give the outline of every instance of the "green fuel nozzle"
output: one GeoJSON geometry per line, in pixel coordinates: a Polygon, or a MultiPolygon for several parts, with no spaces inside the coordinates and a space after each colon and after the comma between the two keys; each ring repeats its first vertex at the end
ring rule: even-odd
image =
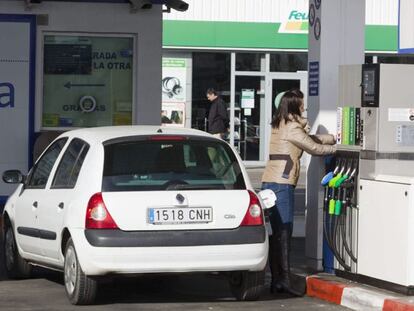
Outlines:
{"type": "Polygon", "coordinates": [[[329,181],[329,187],[334,188],[337,181],[342,177],[342,173],[339,173],[329,181]]]}
{"type": "Polygon", "coordinates": [[[336,181],[334,185],[335,189],[336,188],[340,187],[345,180],[348,179],[348,175],[346,174],[345,174],[342,176],[337,180],[336,181]]]}
{"type": "Polygon", "coordinates": [[[330,199],[329,204],[329,209],[328,211],[329,215],[333,215],[335,212],[335,201],[334,199],[330,199]]]}
{"type": "Polygon", "coordinates": [[[335,201],[334,214],[337,216],[341,214],[342,204],[343,203],[339,200],[337,200],[335,201]]]}

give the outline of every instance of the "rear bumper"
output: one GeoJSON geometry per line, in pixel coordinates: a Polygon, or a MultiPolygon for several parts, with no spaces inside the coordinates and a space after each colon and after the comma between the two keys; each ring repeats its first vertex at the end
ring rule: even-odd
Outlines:
{"type": "Polygon", "coordinates": [[[85,230],[81,229],[71,230],[71,232],[77,254],[82,270],[88,275],[128,274],[151,273],[203,272],[224,271],[236,271],[240,270],[253,271],[259,271],[264,269],[267,261],[268,247],[268,240],[265,234],[263,243],[239,244],[204,245],[200,246],[173,246],[129,247],[96,247],[91,245],[85,237],[85,230]]]}
{"type": "Polygon", "coordinates": [[[85,236],[87,240],[92,246],[99,247],[163,247],[186,246],[230,245],[264,243],[266,239],[266,231],[264,226],[246,226],[234,229],[218,230],[193,230],[189,231],[185,230],[179,231],[136,231],[130,232],[119,230],[113,230],[91,229],[85,230],[85,236]]]}

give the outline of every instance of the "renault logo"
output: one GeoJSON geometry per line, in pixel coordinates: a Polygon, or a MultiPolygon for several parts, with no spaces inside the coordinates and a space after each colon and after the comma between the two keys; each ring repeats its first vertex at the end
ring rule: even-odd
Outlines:
{"type": "Polygon", "coordinates": [[[176,197],[177,201],[181,204],[184,202],[185,198],[182,194],[177,194],[176,197]]]}

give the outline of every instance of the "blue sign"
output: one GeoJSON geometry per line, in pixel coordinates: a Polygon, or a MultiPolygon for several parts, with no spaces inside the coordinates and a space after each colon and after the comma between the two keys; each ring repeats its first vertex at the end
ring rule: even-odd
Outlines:
{"type": "MultiPolygon", "coordinates": [[[[17,169],[25,173],[32,165],[33,158],[34,126],[35,77],[36,61],[36,15],[25,14],[19,15],[0,13],[1,47],[7,46],[6,50],[0,47],[0,123],[6,131],[0,131],[1,153],[0,172],[10,169],[17,169]]],[[[9,185],[0,180],[0,213],[8,196],[14,191],[15,186],[9,185]]]]}
{"type": "Polygon", "coordinates": [[[14,107],[15,89],[12,83],[0,83],[0,108],[8,108],[6,107],[12,108],[14,107]]]}
{"type": "Polygon", "coordinates": [[[319,96],[319,62],[315,61],[316,62],[309,62],[308,79],[308,96],[319,96]]]}

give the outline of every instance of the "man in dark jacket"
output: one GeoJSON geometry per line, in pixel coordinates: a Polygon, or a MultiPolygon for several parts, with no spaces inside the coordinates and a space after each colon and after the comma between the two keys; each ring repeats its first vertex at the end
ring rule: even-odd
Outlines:
{"type": "Polygon", "coordinates": [[[209,111],[208,122],[208,128],[209,132],[215,136],[220,138],[224,138],[224,136],[227,131],[228,119],[227,110],[224,101],[219,97],[217,93],[213,88],[209,88],[206,93],[207,99],[211,102],[211,106],[209,111]]]}

